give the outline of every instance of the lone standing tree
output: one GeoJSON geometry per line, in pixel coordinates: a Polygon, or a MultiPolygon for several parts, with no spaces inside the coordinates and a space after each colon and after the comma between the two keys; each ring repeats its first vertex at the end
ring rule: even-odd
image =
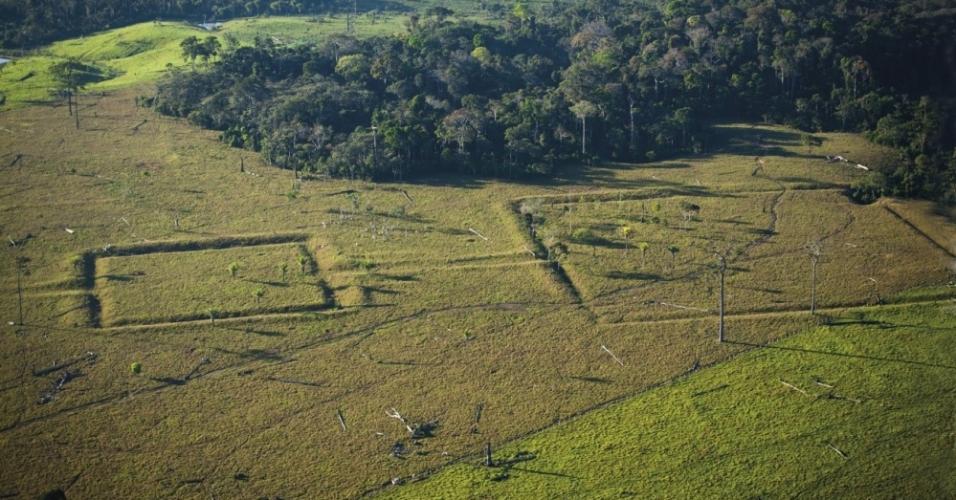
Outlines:
{"type": "Polygon", "coordinates": [[[57,83],[62,92],[66,94],[69,112],[74,117],[76,130],[80,125],[79,118],[78,93],[83,86],[85,79],[89,77],[89,68],[77,60],[72,58],[52,65],[49,70],[50,74],[57,83]]]}
{"type": "Polygon", "coordinates": [[[818,239],[807,243],[806,249],[811,263],[811,286],[810,309],[811,314],[815,316],[816,302],[816,287],[817,265],[822,255],[822,244],[818,239]]]}

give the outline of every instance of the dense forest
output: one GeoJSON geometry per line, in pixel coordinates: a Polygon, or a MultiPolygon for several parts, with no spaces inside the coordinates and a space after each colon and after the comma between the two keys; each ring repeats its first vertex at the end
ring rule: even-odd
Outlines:
{"type": "MultiPolygon", "coordinates": [[[[550,175],[558,166],[596,160],[647,161],[684,153],[704,152],[712,146],[707,125],[718,121],[745,120],[785,123],[809,132],[841,130],[864,133],[875,142],[894,148],[898,155],[887,159],[871,182],[852,188],[854,197],[864,202],[884,193],[956,201],[956,16],[951,0],[841,0],[833,2],[806,0],[588,0],[569,5],[513,3],[502,22],[483,24],[452,19],[452,11],[439,7],[409,17],[407,34],[372,39],[332,36],[319,45],[278,46],[270,39],[260,39],[252,46],[210,46],[214,54],[197,53],[197,39],[184,45],[185,57],[207,61],[168,73],[151,102],[161,111],[222,132],[222,139],[231,145],[261,152],[272,164],[301,171],[385,180],[432,172],[455,171],[479,175],[550,175]]],[[[190,13],[215,7],[223,16],[256,4],[275,11],[310,8],[314,2],[147,2],[143,5],[178,5],[190,13]]]]}
{"type": "Polygon", "coordinates": [[[275,14],[296,14],[326,11],[336,6],[336,0],[0,0],[0,45],[7,48],[27,47],[50,41],[158,18],[192,19],[197,20],[275,14]]]}
{"type": "Polygon", "coordinates": [[[857,186],[853,192],[863,200],[884,190],[895,195],[955,199],[956,171],[953,87],[956,82],[956,12],[945,1],[855,0],[820,2],[805,0],[674,0],[663,2],[596,0],[569,7],[543,7],[537,12],[518,3],[501,26],[449,21],[449,10],[440,8],[410,18],[407,35],[366,40],[337,36],[318,46],[277,47],[268,40],[224,51],[215,62],[192,71],[173,71],[160,86],[155,103],[160,112],[185,117],[202,126],[222,131],[224,142],[262,152],[272,163],[287,168],[344,176],[390,179],[422,172],[452,170],[484,175],[547,174],[568,160],[651,160],[680,152],[701,152],[707,149],[706,124],[731,118],[787,123],[808,131],[840,130],[864,132],[875,142],[893,147],[900,153],[882,168],[882,185],[857,186]]]}

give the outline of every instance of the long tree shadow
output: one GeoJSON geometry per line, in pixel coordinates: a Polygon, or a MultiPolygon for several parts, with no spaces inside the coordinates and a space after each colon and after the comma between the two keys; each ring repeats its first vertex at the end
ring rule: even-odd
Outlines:
{"type": "Polygon", "coordinates": [[[938,368],[952,370],[956,370],[956,366],[928,362],[891,358],[836,352],[825,351],[795,347],[790,347],[762,344],[753,343],[741,341],[725,340],[725,343],[750,347],[766,348],[814,354],[818,354],[864,360],[887,362],[906,364],[934,368],[938,368]]]}

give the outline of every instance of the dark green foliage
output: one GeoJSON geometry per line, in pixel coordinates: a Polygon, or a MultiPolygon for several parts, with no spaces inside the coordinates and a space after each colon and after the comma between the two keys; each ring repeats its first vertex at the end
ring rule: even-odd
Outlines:
{"type": "MultiPolygon", "coordinates": [[[[537,12],[529,6],[514,9],[499,27],[448,20],[449,13],[439,8],[411,18],[407,36],[366,40],[338,36],[317,47],[278,47],[266,40],[227,52],[206,71],[171,74],[159,89],[157,109],[221,131],[226,143],[261,151],[273,165],[340,176],[389,179],[422,172],[455,171],[481,175],[550,174],[556,166],[574,160],[652,160],[680,152],[703,153],[710,141],[706,124],[729,119],[765,120],[788,123],[811,132],[828,130],[871,131],[872,140],[895,148],[900,154],[878,167],[886,184],[879,190],[900,196],[954,197],[956,177],[953,78],[956,53],[947,49],[956,26],[956,16],[933,13],[946,2],[929,0],[918,7],[902,0],[846,0],[834,4],[800,0],[671,1],[654,6],[644,1],[611,0],[537,12]]],[[[808,155],[821,145],[809,134],[804,139],[808,155]]]]}

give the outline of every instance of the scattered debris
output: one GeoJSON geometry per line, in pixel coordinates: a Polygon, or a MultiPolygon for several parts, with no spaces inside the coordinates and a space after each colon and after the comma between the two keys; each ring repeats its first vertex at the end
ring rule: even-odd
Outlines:
{"type": "Polygon", "coordinates": [[[67,233],[72,235],[75,234],[75,231],[69,228],[65,228],[65,230],[67,233]]]}
{"type": "Polygon", "coordinates": [[[395,418],[402,422],[406,429],[411,435],[412,438],[420,438],[432,436],[432,433],[437,426],[437,422],[432,421],[421,423],[411,423],[404,417],[393,407],[390,411],[386,411],[386,415],[392,418],[395,418]]]}
{"type": "Polygon", "coordinates": [[[38,400],[38,404],[45,404],[51,402],[67,383],[80,376],[80,372],[75,372],[67,370],[54,381],[50,389],[42,393],[41,394],[38,400]]]}
{"type": "Polygon", "coordinates": [[[815,379],[814,382],[815,384],[820,386],[823,387],[832,389],[835,386],[825,383],[818,379],[815,379]]]}
{"type": "Polygon", "coordinates": [[[801,393],[809,397],[811,395],[804,390],[800,388],[781,379],[780,382],[785,386],[791,389],[801,393]]]}
{"type": "Polygon", "coordinates": [[[336,415],[341,427],[343,431],[343,432],[347,432],[347,427],[345,422],[344,417],[340,409],[336,409],[336,415]]]}
{"type": "Polygon", "coordinates": [[[865,171],[869,171],[870,169],[870,168],[866,166],[861,164],[857,164],[856,167],[858,169],[865,171]]]}
{"type": "Polygon", "coordinates": [[[677,304],[675,304],[664,302],[659,302],[660,305],[670,307],[687,310],[694,310],[704,312],[711,312],[707,309],[690,306],[686,306],[677,304]]]}
{"type": "Polygon", "coordinates": [[[405,444],[401,441],[396,441],[391,448],[390,454],[395,458],[404,459],[407,451],[405,444]]]}
{"type": "Polygon", "coordinates": [[[188,373],[183,377],[182,381],[187,381],[197,374],[200,368],[206,364],[210,363],[212,361],[207,357],[203,356],[200,360],[198,364],[188,373]]]}
{"type": "Polygon", "coordinates": [[[601,349],[608,353],[613,359],[623,367],[624,366],[625,366],[623,362],[612,352],[604,345],[602,343],[601,348],[601,349]]]}
{"type": "Polygon", "coordinates": [[[827,446],[839,455],[845,460],[849,460],[849,457],[842,451],[832,444],[828,442],[827,446]]]}
{"type": "Polygon", "coordinates": [[[474,234],[481,238],[485,241],[489,241],[489,239],[476,230],[472,228],[469,228],[469,231],[474,234]]]}
{"type": "Polygon", "coordinates": [[[73,365],[85,360],[89,362],[91,365],[95,363],[98,356],[96,352],[89,351],[89,352],[63,362],[59,362],[55,361],[51,366],[45,368],[33,370],[33,377],[42,377],[73,365]]]}

